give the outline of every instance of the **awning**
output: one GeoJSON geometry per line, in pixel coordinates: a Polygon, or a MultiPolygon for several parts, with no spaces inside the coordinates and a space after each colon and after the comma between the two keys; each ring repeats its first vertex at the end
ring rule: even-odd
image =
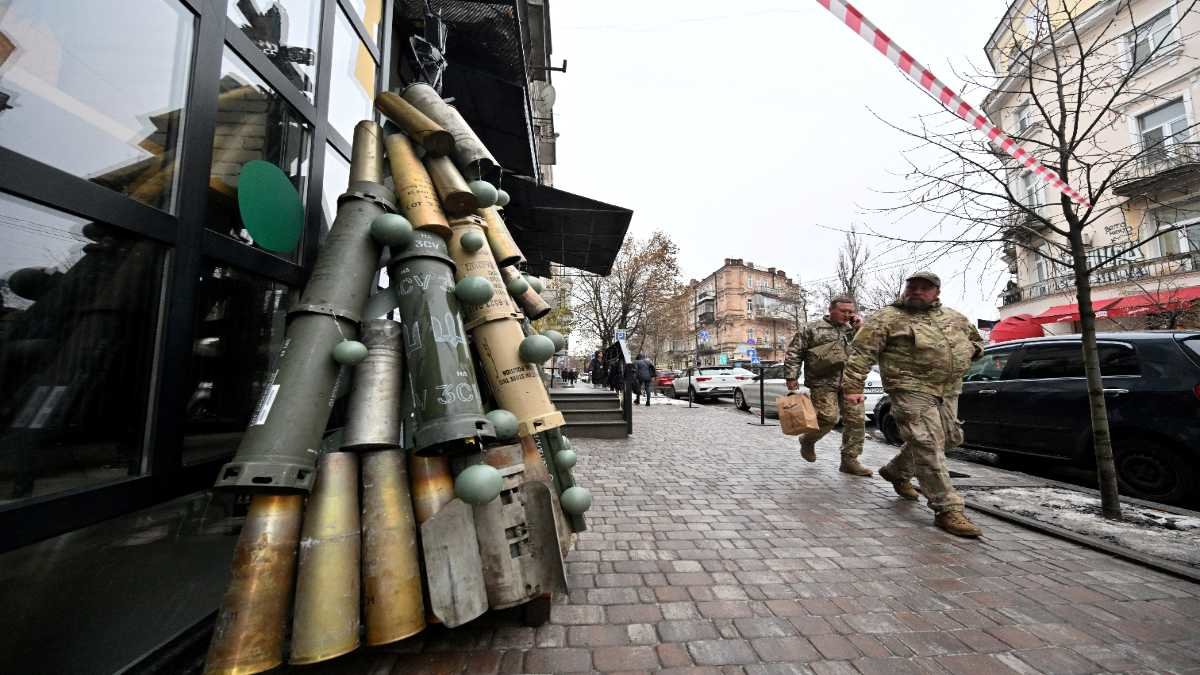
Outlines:
{"type": "Polygon", "coordinates": [[[1033,316],[1029,314],[1022,314],[1001,319],[991,330],[989,336],[991,343],[997,343],[1026,338],[1042,337],[1044,333],[1041,324],[1035,321],[1033,316]]]}
{"type": "MultiPolygon", "coordinates": [[[[1032,317],[1032,321],[1041,324],[1065,322],[1074,322],[1080,320],[1080,313],[1077,303],[1053,306],[1036,316],[1032,317]]],[[[1120,300],[1119,298],[1107,298],[1093,301],[1093,309],[1096,314],[1097,318],[1105,318],[1109,316],[1109,307],[1120,300]]]]}
{"type": "Polygon", "coordinates": [[[601,275],[609,274],[632,218],[633,211],[535,183],[531,180],[506,175],[503,187],[510,195],[511,201],[504,209],[505,220],[527,260],[530,273],[548,277],[551,262],[601,275]]]}
{"type": "Polygon", "coordinates": [[[1135,316],[1183,310],[1200,299],[1200,286],[1181,289],[1140,294],[1135,296],[1128,296],[1120,299],[1108,308],[1108,316],[1135,316]]]}

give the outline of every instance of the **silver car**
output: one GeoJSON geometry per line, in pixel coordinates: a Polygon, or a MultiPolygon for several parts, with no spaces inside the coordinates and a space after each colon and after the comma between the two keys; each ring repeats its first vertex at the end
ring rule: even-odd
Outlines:
{"type": "MultiPolygon", "coordinates": [[[[786,380],[784,376],[784,365],[768,366],[764,371],[765,379],[761,387],[766,399],[766,412],[770,415],[777,415],[776,398],[787,394],[786,380]]],[[[755,374],[750,380],[739,383],[734,390],[734,402],[736,407],[745,411],[763,406],[760,396],[760,380],[755,374]]],[[[864,391],[866,396],[865,409],[868,418],[873,416],[876,403],[883,395],[882,381],[877,366],[873,366],[865,382],[864,391]]],[[[802,392],[808,390],[801,388],[802,392]]]]}

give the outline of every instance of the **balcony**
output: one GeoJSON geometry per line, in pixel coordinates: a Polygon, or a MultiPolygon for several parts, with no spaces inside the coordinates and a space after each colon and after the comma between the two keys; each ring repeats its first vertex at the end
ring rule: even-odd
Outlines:
{"type": "Polygon", "coordinates": [[[698,315],[698,322],[701,324],[710,324],[714,323],[715,319],[714,312],[710,311],[700,312],[698,315]]]}
{"type": "MultiPolygon", "coordinates": [[[[1200,271],[1200,250],[1188,253],[1178,254],[1150,259],[1125,259],[1115,261],[1093,272],[1091,276],[1093,288],[1126,283],[1146,283],[1152,279],[1185,273],[1200,271]]],[[[999,296],[1003,307],[1017,303],[1075,290],[1074,274],[1069,272],[1028,285],[1006,290],[999,296]]]]}
{"type": "Polygon", "coordinates": [[[1160,147],[1144,153],[1143,157],[1125,169],[1114,181],[1113,192],[1118,195],[1128,197],[1179,188],[1197,180],[1197,169],[1200,169],[1200,143],[1178,143],[1160,147]]]}

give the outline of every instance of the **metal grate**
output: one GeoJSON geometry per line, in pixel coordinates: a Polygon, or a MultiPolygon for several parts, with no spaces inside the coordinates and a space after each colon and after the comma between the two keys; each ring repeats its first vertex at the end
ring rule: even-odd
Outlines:
{"type": "MultiPolygon", "coordinates": [[[[527,79],[520,30],[514,5],[510,2],[491,2],[464,0],[428,0],[434,14],[439,14],[449,29],[445,54],[450,69],[461,63],[490,73],[509,82],[524,85],[527,79]]],[[[424,19],[426,8],[425,0],[401,0],[396,7],[409,22],[419,23],[424,19]]]]}

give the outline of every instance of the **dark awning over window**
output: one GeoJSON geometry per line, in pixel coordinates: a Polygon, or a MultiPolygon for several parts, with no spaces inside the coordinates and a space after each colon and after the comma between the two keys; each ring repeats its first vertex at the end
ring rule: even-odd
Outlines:
{"type": "Polygon", "coordinates": [[[511,195],[511,202],[504,210],[505,220],[527,259],[529,271],[534,274],[548,275],[551,262],[602,275],[610,272],[632,218],[632,211],[535,183],[528,179],[506,176],[503,187],[511,195]]]}

